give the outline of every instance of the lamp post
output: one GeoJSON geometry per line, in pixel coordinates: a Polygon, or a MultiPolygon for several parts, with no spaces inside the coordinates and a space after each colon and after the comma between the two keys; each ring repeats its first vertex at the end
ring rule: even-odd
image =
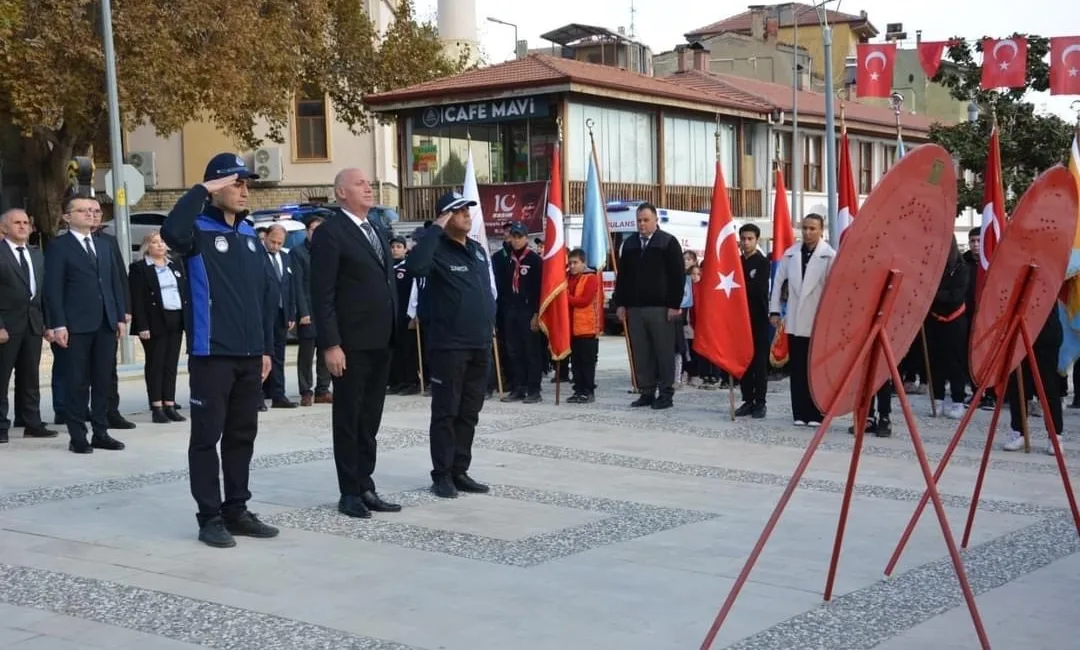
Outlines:
{"type": "Polygon", "coordinates": [[[974,123],[978,120],[979,112],[979,108],[977,104],[973,101],[968,104],[967,109],[967,116],[968,122],[974,123]]]}
{"type": "Polygon", "coordinates": [[[518,36],[518,25],[492,17],[487,17],[486,21],[505,26],[512,27],[514,31],[514,37],[513,58],[517,58],[518,36]]]}
{"type": "Polygon", "coordinates": [[[827,176],[827,204],[829,213],[827,217],[830,242],[839,242],[839,233],[837,221],[837,179],[835,111],[835,94],[833,74],[832,47],[832,29],[828,22],[825,6],[833,0],[824,0],[816,7],[819,19],[822,24],[822,34],[824,65],[826,114],[825,137],[826,148],[825,157],[827,176]]]}

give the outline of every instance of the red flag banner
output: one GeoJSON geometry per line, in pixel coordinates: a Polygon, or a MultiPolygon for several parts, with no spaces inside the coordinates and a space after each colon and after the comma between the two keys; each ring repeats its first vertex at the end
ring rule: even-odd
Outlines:
{"type": "Polygon", "coordinates": [[[873,44],[859,43],[857,49],[856,92],[859,97],[869,97],[888,98],[892,91],[896,47],[895,43],[881,44],[873,44]]]}
{"type": "Polygon", "coordinates": [[[1010,39],[982,39],[982,50],[983,58],[981,72],[981,87],[984,91],[999,88],[1022,88],[1026,86],[1026,72],[1028,45],[1026,38],[1014,38],[1010,39]]]}
{"type": "Polygon", "coordinates": [[[794,244],[794,239],[792,231],[792,220],[787,200],[787,191],[785,186],[783,172],[778,167],[775,171],[775,196],[773,214],[772,239],[772,249],[770,259],[774,266],[782,260],[784,252],[794,244]]]}
{"type": "Polygon", "coordinates": [[[998,128],[996,124],[992,128],[989,146],[988,159],[983,177],[984,183],[984,191],[980,243],[979,263],[976,269],[976,295],[980,294],[985,274],[990,264],[997,245],[1001,239],[1006,223],[1004,196],[1002,177],[998,128]]]}
{"type": "Polygon", "coordinates": [[[769,360],[772,367],[780,368],[787,364],[789,360],[789,351],[787,335],[782,321],[780,326],[776,328],[775,336],[769,350],[769,360]]]}
{"type": "Polygon", "coordinates": [[[946,46],[947,47],[951,45],[953,41],[934,41],[932,42],[922,42],[918,43],[917,48],[920,65],[925,74],[929,78],[934,77],[939,70],[946,46]]]}
{"type": "Polygon", "coordinates": [[[510,224],[516,221],[522,222],[528,229],[530,233],[541,233],[545,231],[545,215],[547,203],[548,181],[535,181],[531,182],[477,185],[479,200],[484,218],[488,238],[505,238],[510,224]]]}
{"type": "Polygon", "coordinates": [[[1071,37],[1054,37],[1050,39],[1050,58],[1049,89],[1051,95],[1080,95],[1080,35],[1071,37]]]}
{"type": "Polygon", "coordinates": [[[858,212],[858,197],[854,180],[851,159],[850,144],[845,127],[842,131],[840,142],[840,148],[838,176],[838,204],[837,227],[840,232],[842,241],[843,234],[858,212]]]}
{"type": "Polygon", "coordinates": [[[697,328],[695,329],[694,350],[711,362],[735,377],[742,377],[751,363],[754,353],[748,303],[735,223],[733,219],[721,166],[718,160],[707,234],[706,250],[702,270],[700,304],[695,303],[697,328]]]}
{"type": "Polygon", "coordinates": [[[546,335],[552,360],[565,359],[570,353],[571,326],[568,296],[567,262],[567,251],[565,246],[562,201],[562,188],[558,145],[552,153],[550,189],[546,210],[544,233],[544,250],[541,280],[541,302],[539,312],[539,325],[546,335]]]}

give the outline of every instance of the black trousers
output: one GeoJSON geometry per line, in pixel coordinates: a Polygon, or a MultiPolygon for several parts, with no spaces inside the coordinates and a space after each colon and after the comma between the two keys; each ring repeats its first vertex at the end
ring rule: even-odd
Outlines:
{"type": "Polygon", "coordinates": [[[330,392],[331,377],[321,350],[317,350],[315,338],[301,338],[298,342],[298,363],[297,368],[299,395],[324,395],[330,392]],[[315,374],[313,382],[312,371],[313,365],[315,374]]]}
{"type": "Polygon", "coordinates": [[[109,405],[112,393],[112,377],[116,370],[116,356],[117,342],[116,333],[103,318],[101,326],[97,331],[89,333],[69,334],[69,341],[65,356],[64,371],[67,378],[65,396],[66,423],[71,441],[85,441],[87,433],[86,422],[90,421],[93,434],[107,434],[109,405]]]}
{"type": "Polygon", "coordinates": [[[598,357],[599,339],[594,337],[571,337],[571,359],[573,367],[573,389],[576,394],[589,395],[594,394],[596,388],[595,375],[598,357]]]}
{"type": "Polygon", "coordinates": [[[263,395],[265,399],[282,400],[286,398],[286,387],[284,371],[285,352],[287,340],[287,326],[280,308],[275,322],[273,335],[274,345],[274,352],[271,358],[271,371],[263,385],[263,395]]]}
{"type": "Polygon", "coordinates": [[[429,432],[432,467],[431,475],[433,480],[461,475],[467,472],[471,464],[473,438],[485,397],[488,373],[488,364],[491,353],[490,348],[462,350],[430,350],[428,357],[431,367],[431,419],[429,432]]]}
{"type": "Polygon", "coordinates": [[[6,433],[10,427],[9,413],[8,390],[13,374],[20,376],[15,385],[14,403],[16,412],[12,414],[12,418],[29,428],[42,428],[43,424],[40,413],[39,368],[42,349],[42,338],[40,334],[34,334],[28,328],[14,335],[9,331],[9,341],[0,346],[0,406],[0,432],[6,433]]]}
{"type": "Polygon", "coordinates": [[[190,412],[190,433],[188,453],[191,493],[198,507],[197,519],[200,526],[219,514],[231,519],[243,512],[251,495],[249,488],[249,473],[258,427],[258,414],[262,399],[261,385],[262,357],[190,356],[189,360],[190,412]],[[224,499],[219,481],[219,465],[223,479],[224,499]],[[221,446],[220,462],[217,447],[219,441],[221,446]]]}
{"type": "Polygon", "coordinates": [[[183,331],[183,311],[175,311],[165,311],[166,332],[146,340],[140,340],[145,352],[144,374],[149,403],[175,402],[178,367],[183,331]]]}
{"type": "Polygon", "coordinates": [[[344,496],[359,496],[368,491],[374,491],[375,485],[372,479],[376,464],[376,436],[381,423],[387,388],[391,354],[389,349],[372,350],[345,350],[346,368],[342,376],[333,378],[334,396],[332,412],[333,448],[340,494],[344,496]]]}
{"type": "MultiPolygon", "coordinates": [[[[406,326],[398,328],[397,337],[393,351],[388,383],[390,387],[411,386],[419,385],[418,370],[418,350],[416,330],[410,329],[406,326]]],[[[405,322],[409,321],[406,317],[405,322]]]]}
{"type": "Polygon", "coordinates": [[[968,352],[967,343],[967,315],[963,315],[949,322],[941,322],[931,316],[925,321],[925,332],[930,358],[933,364],[931,376],[933,384],[932,388],[933,400],[943,400],[945,395],[945,383],[949,382],[952,401],[957,404],[963,404],[966,397],[966,389],[968,381],[965,358],[968,352]]]}
{"type": "Polygon", "coordinates": [[[543,334],[532,331],[530,326],[533,313],[525,310],[510,309],[505,314],[503,335],[505,339],[508,356],[508,365],[513,368],[511,375],[513,381],[511,385],[512,391],[524,394],[539,394],[543,373],[543,354],[541,346],[543,334]]]}
{"type": "Polygon", "coordinates": [[[51,382],[52,404],[57,423],[62,423],[66,421],[67,411],[67,403],[70,401],[66,394],[67,386],[67,359],[66,350],[55,343],[50,343],[53,359],[51,382]]]}
{"type": "MultiPolygon", "coordinates": [[[[1057,348],[1034,348],[1036,362],[1049,406],[1051,419],[1058,434],[1062,434],[1063,420],[1061,390],[1057,366],[1057,348]]],[[[1022,431],[1019,395],[1015,371],[1010,377],[1006,393],[1010,411],[1010,421],[1012,430],[1018,432],[1022,431]]],[[[1025,360],[1021,365],[1023,372],[1025,399],[1030,400],[1037,400],[1038,396],[1028,360],[1025,360]]]]}
{"type": "Polygon", "coordinates": [[[770,343],[768,332],[768,320],[755,319],[751,317],[751,322],[753,337],[754,355],[749,368],[740,382],[743,402],[751,404],[766,405],[766,399],[768,376],[768,359],[770,343]]]}
{"type": "Polygon", "coordinates": [[[926,382],[926,375],[925,362],[922,345],[923,347],[922,331],[916,337],[910,349],[903,359],[899,361],[901,375],[905,382],[913,382],[918,378],[924,385],[926,382]]]}
{"type": "Polygon", "coordinates": [[[891,380],[887,380],[875,395],[871,399],[869,414],[870,417],[874,417],[876,411],[878,419],[890,420],[891,416],[891,400],[894,392],[893,385],[891,380]]]}
{"type": "Polygon", "coordinates": [[[788,335],[789,351],[791,406],[794,420],[808,423],[813,422],[821,423],[823,415],[813,400],[810,392],[808,359],[810,342],[810,338],[788,335]]]}

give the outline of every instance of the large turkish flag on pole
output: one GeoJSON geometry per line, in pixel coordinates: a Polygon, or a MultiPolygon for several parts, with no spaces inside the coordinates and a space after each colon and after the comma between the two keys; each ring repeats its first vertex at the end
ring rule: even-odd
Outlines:
{"type": "Polygon", "coordinates": [[[753,338],[738,239],[720,163],[717,161],[713,195],[708,228],[705,256],[702,268],[701,289],[695,304],[696,318],[694,349],[706,359],[735,377],[743,377],[754,356],[753,338]]]}
{"type": "Polygon", "coordinates": [[[570,353],[570,314],[567,290],[567,252],[565,244],[562,204],[562,186],[559,160],[560,152],[558,144],[553,148],[545,227],[544,250],[541,280],[541,302],[538,320],[541,328],[546,334],[552,359],[559,360],[566,358],[570,353]]]}

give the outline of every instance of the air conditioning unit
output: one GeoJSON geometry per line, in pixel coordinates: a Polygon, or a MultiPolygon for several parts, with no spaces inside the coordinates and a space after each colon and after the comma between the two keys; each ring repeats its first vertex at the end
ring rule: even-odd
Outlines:
{"type": "Polygon", "coordinates": [[[259,176],[258,182],[263,183],[280,183],[283,179],[283,161],[281,147],[264,147],[255,150],[253,157],[253,172],[259,176]]]}
{"type": "Polygon", "coordinates": [[[131,165],[140,171],[144,179],[144,184],[147,189],[152,189],[158,184],[156,162],[156,153],[152,151],[144,151],[140,152],[129,152],[127,156],[127,164],[131,165]]]}

